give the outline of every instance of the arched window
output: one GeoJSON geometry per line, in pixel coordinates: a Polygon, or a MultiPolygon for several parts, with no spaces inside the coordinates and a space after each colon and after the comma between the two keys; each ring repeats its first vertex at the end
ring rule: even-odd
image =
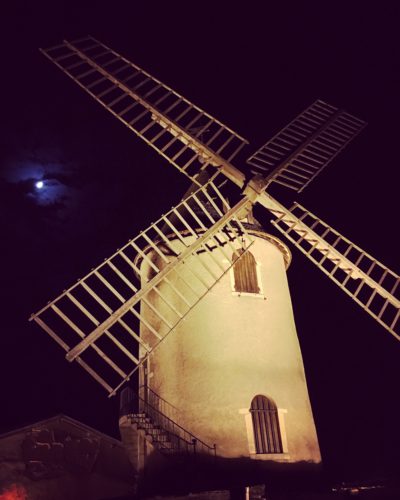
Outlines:
{"type": "Polygon", "coordinates": [[[252,418],[256,454],[272,454],[283,453],[282,441],[279,424],[277,407],[272,400],[262,395],[258,395],[253,398],[251,404],[250,411],[252,418]]]}
{"type": "Polygon", "coordinates": [[[261,291],[258,283],[257,266],[254,256],[250,252],[243,249],[239,249],[234,252],[232,256],[232,261],[236,261],[240,256],[240,259],[233,265],[234,283],[234,291],[240,293],[250,293],[259,294],[261,291]]]}

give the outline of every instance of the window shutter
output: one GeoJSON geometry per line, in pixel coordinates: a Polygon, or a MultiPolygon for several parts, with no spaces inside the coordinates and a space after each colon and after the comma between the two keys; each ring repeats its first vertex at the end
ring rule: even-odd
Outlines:
{"type": "Polygon", "coordinates": [[[273,401],[266,397],[261,395],[257,395],[252,399],[250,411],[252,418],[254,436],[256,451],[257,454],[268,454],[283,453],[282,443],[279,424],[277,407],[273,401]]]}
{"type": "Polygon", "coordinates": [[[245,252],[242,248],[234,252],[232,256],[232,261],[234,261],[240,257],[240,259],[236,261],[233,267],[234,279],[234,288],[237,293],[252,293],[257,294],[261,292],[258,284],[257,269],[257,265],[254,257],[250,251],[245,252]]]}

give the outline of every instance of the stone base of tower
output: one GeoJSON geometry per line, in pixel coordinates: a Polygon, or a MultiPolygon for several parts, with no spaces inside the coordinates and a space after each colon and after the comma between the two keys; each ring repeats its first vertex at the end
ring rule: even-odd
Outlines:
{"type": "MultiPolygon", "coordinates": [[[[263,462],[257,463],[250,459],[224,459],[219,457],[215,460],[200,458],[175,457],[168,462],[161,463],[156,451],[152,456],[149,456],[145,467],[141,472],[138,478],[138,492],[141,497],[156,495],[167,496],[171,495],[182,496],[199,492],[214,491],[244,492],[246,487],[262,484],[266,486],[269,500],[281,499],[281,492],[299,492],[309,490],[315,490],[321,479],[321,468],[313,464],[302,463],[281,465],[281,464],[263,462]]],[[[238,498],[245,500],[245,495],[231,498],[238,498]]]]}

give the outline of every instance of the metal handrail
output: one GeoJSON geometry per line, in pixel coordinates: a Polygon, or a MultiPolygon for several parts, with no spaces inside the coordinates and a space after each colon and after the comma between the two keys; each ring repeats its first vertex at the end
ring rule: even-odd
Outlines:
{"type": "Polygon", "coordinates": [[[179,417],[181,410],[160,396],[148,386],[142,385],[138,389],[139,396],[162,413],[171,419],[176,421],[179,417]]]}
{"type": "MultiPolygon", "coordinates": [[[[160,427],[167,435],[170,442],[172,443],[174,450],[189,452],[196,454],[197,452],[216,455],[216,445],[211,446],[201,440],[152,405],[146,401],[138,394],[137,397],[138,399],[140,412],[151,418],[152,422],[160,427]]],[[[161,448],[167,451],[169,449],[162,446],[162,442],[159,442],[161,448]]],[[[163,400],[153,391],[151,392],[161,400],[163,400]]],[[[134,413],[129,416],[133,417],[134,413]]]]}

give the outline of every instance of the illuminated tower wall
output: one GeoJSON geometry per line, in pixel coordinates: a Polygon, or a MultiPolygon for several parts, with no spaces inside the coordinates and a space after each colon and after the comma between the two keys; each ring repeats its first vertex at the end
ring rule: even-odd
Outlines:
{"type": "MultiPolygon", "coordinates": [[[[150,359],[146,379],[150,388],[178,409],[178,423],[208,444],[216,443],[218,456],[233,458],[250,457],[254,459],[284,462],[320,462],[320,452],[306,382],[301,352],[296,331],[286,273],[291,258],[289,250],[280,240],[263,232],[257,231],[252,233],[255,239],[251,252],[256,262],[260,294],[239,294],[235,292],[233,271],[228,272],[160,345],[150,359]],[[281,437],[282,449],[280,453],[261,453],[256,448],[254,429],[250,408],[252,400],[257,395],[265,396],[276,404],[281,437]]],[[[171,312],[159,295],[153,294],[152,299],[167,318],[171,312]]],[[[163,328],[149,308],[143,304],[142,309],[151,325],[163,328]]],[[[150,272],[147,264],[142,263],[142,278],[150,272]]],[[[143,326],[141,334],[144,339],[152,334],[143,326]]],[[[169,296],[178,307],[180,298],[169,296]]],[[[141,372],[141,384],[145,383],[144,371],[141,372]]],[[[205,270],[198,267],[197,271],[201,274],[205,270]]],[[[171,280],[180,278],[176,275],[171,280]]]]}

